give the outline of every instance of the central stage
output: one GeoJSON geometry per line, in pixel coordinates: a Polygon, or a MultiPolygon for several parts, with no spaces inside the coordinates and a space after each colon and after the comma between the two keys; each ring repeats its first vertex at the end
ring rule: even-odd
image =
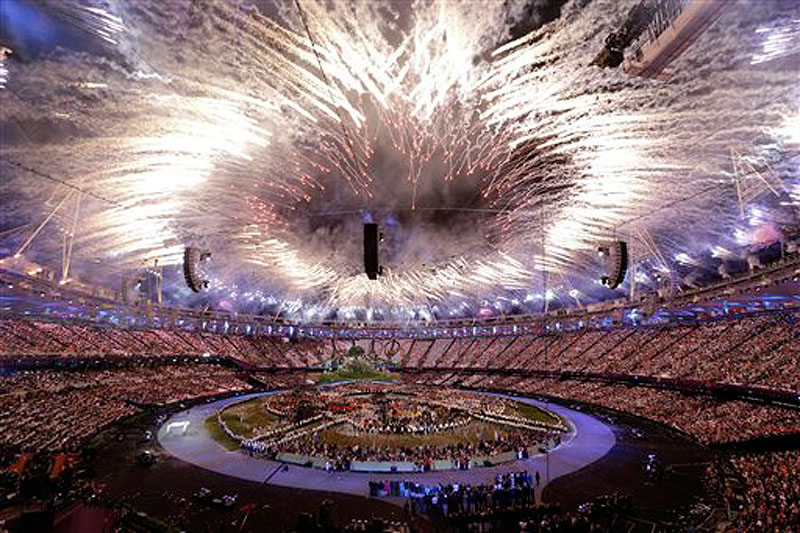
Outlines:
{"type": "Polygon", "coordinates": [[[276,461],[253,457],[239,450],[230,451],[212,438],[205,426],[206,419],[229,405],[275,393],[267,392],[234,397],[196,406],[174,415],[161,426],[158,433],[158,442],[169,454],[185,462],[222,474],[246,480],[282,486],[369,496],[368,482],[375,480],[406,480],[426,485],[454,483],[475,484],[491,483],[498,474],[517,471],[540,472],[542,483],[536,490],[537,502],[545,485],[556,478],[572,473],[602,458],[614,447],[616,440],[612,428],[596,418],[554,403],[507,395],[495,395],[536,406],[559,415],[569,426],[559,445],[546,454],[533,455],[527,459],[514,460],[499,465],[475,468],[468,470],[452,470],[431,472],[367,473],[344,471],[327,472],[322,470],[298,466],[288,466],[276,461]]]}

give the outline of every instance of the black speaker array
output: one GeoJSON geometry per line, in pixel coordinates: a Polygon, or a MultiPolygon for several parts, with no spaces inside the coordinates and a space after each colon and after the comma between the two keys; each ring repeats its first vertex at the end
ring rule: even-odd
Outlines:
{"type": "Polygon", "coordinates": [[[607,246],[602,246],[598,248],[600,255],[607,258],[608,271],[607,274],[601,277],[601,283],[611,289],[615,289],[623,283],[627,272],[629,259],[627,243],[624,241],[615,241],[607,246]]]}
{"type": "Polygon", "coordinates": [[[377,223],[366,223],[363,225],[364,231],[364,267],[368,278],[372,280],[376,280],[378,276],[382,274],[382,269],[379,263],[379,243],[380,237],[377,223]]]}
{"type": "Polygon", "coordinates": [[[208,287],[209,281],[202,276],[199,269],[199,263],[211,257],[211,252],[192,247],[186,247],[184,253],[183,269],[185,280],[190,289],[195,292],[201,292],[201,290],[208,287]]]}

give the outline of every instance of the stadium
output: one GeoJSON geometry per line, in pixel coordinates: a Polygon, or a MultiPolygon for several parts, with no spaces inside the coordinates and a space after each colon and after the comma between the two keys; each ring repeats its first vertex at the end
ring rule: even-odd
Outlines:
{"type": "Polygon", "coordinates": [[[489,532],[800,531],[800,3],[791,0],[2,0],[0,12],[0,531],[19,532],[489,532]]]}

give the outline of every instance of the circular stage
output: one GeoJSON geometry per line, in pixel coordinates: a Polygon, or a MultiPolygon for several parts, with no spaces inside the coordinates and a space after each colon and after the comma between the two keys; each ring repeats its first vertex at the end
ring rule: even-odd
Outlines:
{"type": "MultiPolygon", "coordinates": [[[[286,464],[294,457],[280,456],[269,458],[225,442],[215,430],[213,421],[230,409],[246,405],[285,406],[288,402],[276,401],[285,391],[249,394],[198,405],[171,417],[159,428],[158,441],[169,454],[185,462],[222,474],[242,479],[282,486],[353,494],[367,496],[369,492],[368,481],[376,479],[410,481],[427,485],[443,483],[480,484],[493,481],[498,474],[523,471],[539,472],[542,482],[537,488],[537,500],[547,482],[576,471],[599,460],[613,448],[616,441],[612,428],[595,417],[552,403],[508,395],[444,390],[445,394],[462,394],[449,405],[476,402],[473,407],[503,407],[533,406],[540,414],[555,416],[564,427],[557,442],[551,442],[546,453],[540,453],[538,444],[544,444],[538,438],[531,441],[537,444],[526,457],[483,462],[468,469],[445,468],[422,471],[417,470],[376,472],[371,466],[362,471],[327,471],[321,463],[309,465],[305,460],[299,465],[286,464]]],[[[409,393],[407,386],[388,386],[381,401],[411,409],[441,398],[443,390],[434,388],[425,389],[413,388],[415,396],[403,401],[396,397],[409,393]]],[[[363,395],[360,390],[357,398],[343,398],[344,405],[370,404],[375,399],[373,395],[363,395]]],[[[332,392],[342,398],[348,395],[336,391],[349,390],[341,386],[327,386],[315,392],[321,397],[332,392]]],[[[367,432],[357,431],[367,438],[382,436],[373,429],[367,432]]],[[[458,419],[458,413],[451,413],[446,425],[458,419]]],[[[269,435],[274,428],[262,427],[263,432],[269,435]]],[[[406,433],[399,436],[418,438],[419,435],[406,433]]],[[[462,419],[459,423],[465,428],[471,424],[462,419]]],[[[247,432],[241,425],[232,429],[247,432]]],[[[441,405],[439,415],[448,411],[441,405]]],[[[388,432],[388,437],[397,436],[396,432],[388,432]]],[[[489,428],[482,428],[485,436],[489,428]]],[[[495,412],[500,418],[505,413],[495,412]]],[[[490,439],[496,440],[492,431],[490,439]]]]}

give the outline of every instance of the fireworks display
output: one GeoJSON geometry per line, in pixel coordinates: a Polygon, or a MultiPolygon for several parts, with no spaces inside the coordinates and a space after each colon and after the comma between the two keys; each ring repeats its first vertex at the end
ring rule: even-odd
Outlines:
{"type": "Polygon", "coordinates": [[[607,34],[620,25],[634,1],[595,1],[377,2],[110,0],[6,1],[2,15],[10,33],[0,58],[0,108],[2,113],[0,255],[10,255],[59,204],[53,220],[24,252],[42,264],[58,262],[65,240],[74,236],[72,273],[108,286],[157,260],[165,268],[167,300],[180,305],[218,305],[241,312],[280,314],[308,322],[325,318],[408,319],[539,311],[549,299],[566,304],[625,296],[628,284],[615,292],[598,285],[597,243],[618,237],[631,241],[637,281],[645,286],[661,273],[698,278],[717,271],[721,259],[747,253],[748,237],[767,224],[777,237],[798,230],[800,199],[798,126],[800,115],[800,8],[793,0],[736,1],[672,67],[675,75],[667,82],[630,77],[621,70],[589,66],[607,34]],[[213,251],[209,293],[190,297],[177,269],[187,244],[213,251]],[[368,218],[382,225],[384,275],[372,282],[363,274],[361,224],[368,218]],[[34,19],[41,31],[26,33],[25,22],[34,19]],[[743,213],[741,190],[749,192],[743,213]]]}

